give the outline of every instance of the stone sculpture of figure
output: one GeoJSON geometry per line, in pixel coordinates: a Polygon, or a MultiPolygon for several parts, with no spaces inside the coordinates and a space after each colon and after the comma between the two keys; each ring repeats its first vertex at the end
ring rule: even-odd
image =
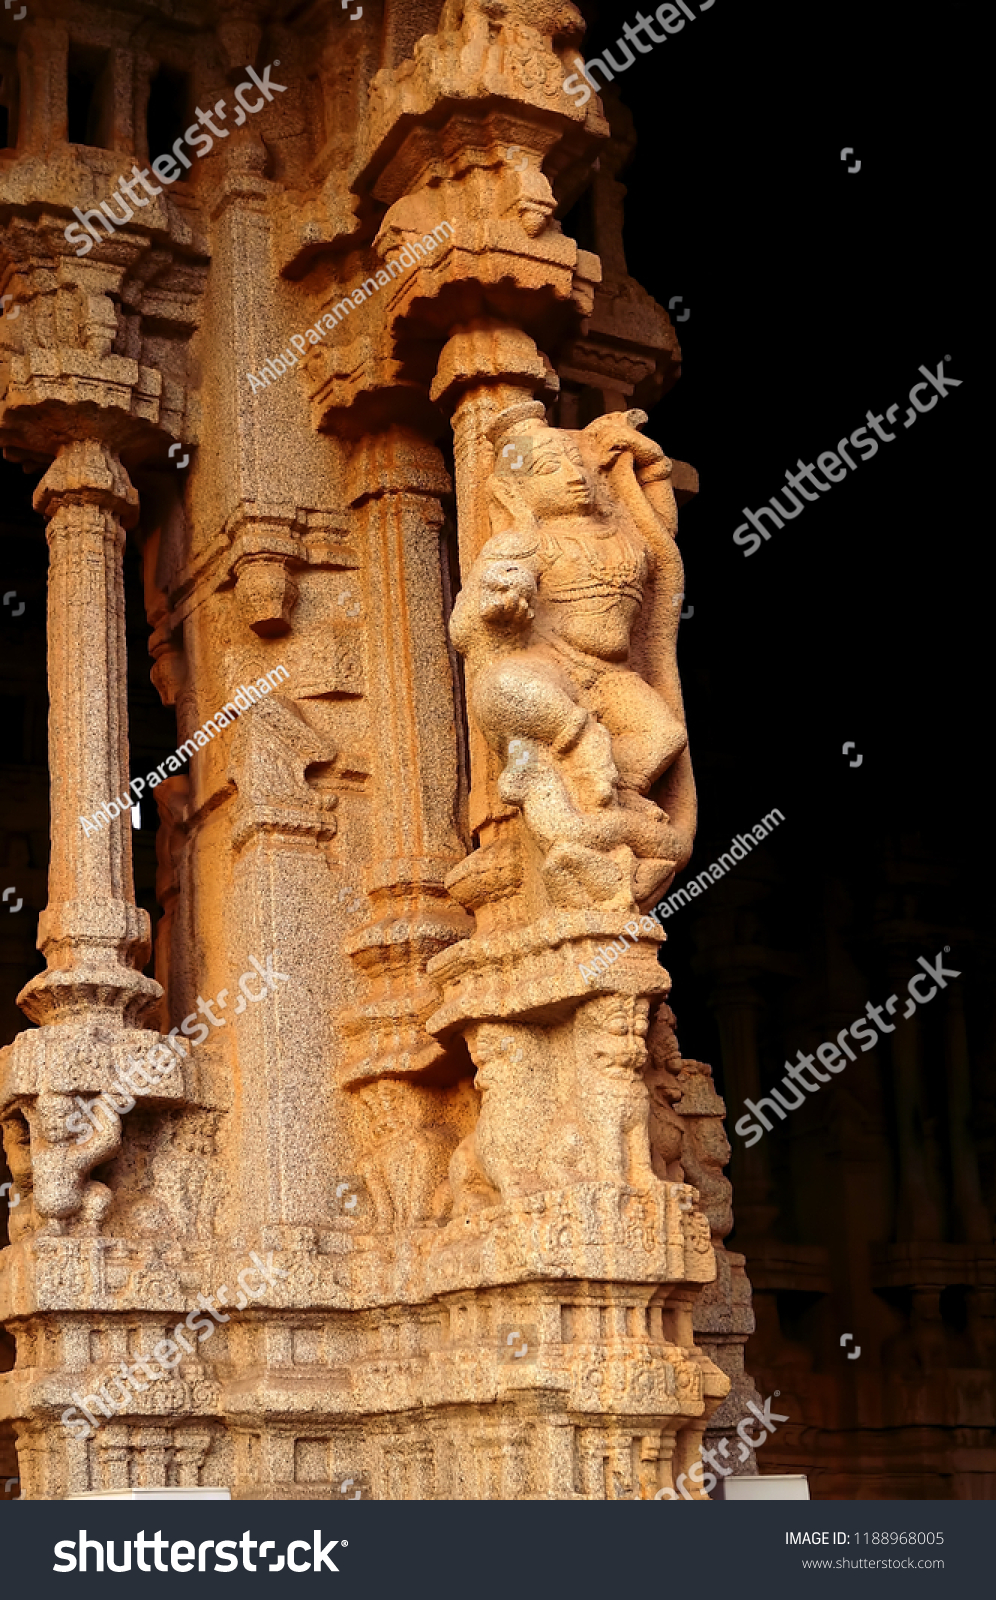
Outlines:
{"type": "Polygon", "coordinates": [[[577,1105],[588,1131],[587,1145],[593,1170],[591,1175],[601,1181],[650,1189],[654,1182],[648,1133],[649,1099],[642,1072],[647,1062],[648,1000],[609,994],[578,1007],[574,1014],[575,1049],[574,1055],[577,1084],[577,1105]]]}
{"type": "Polygon", "coordinates": [[[93,1168],[107,1161],[121,1146],[121,1121],[116,1112],[107,1105],[92,1137],[81,1146],[70,1130],[70,1119],[75,1111],[74,1098],[66,1093],[43,1093],[23,1109],[30,1128],[34,1210],[42,1232],[56,1234],[71,1231],[96,1234],[113,1201],[110,1187],[89,1177],[93,1168]]]}
{"type": "Polygon", "coordinates": [[[447,1173],[456,1140],[451,1131],[434,1118],[435,1109],[432,1093],[421,1086],[381,1077],[361,1086],[357,1092],[366,1114],[365,1133],[367,1148],[357,1165],[373,1204],[377,1232],[420,1222],[437,1215],[448,1204],[447,1173]]]}
{"type": "Polygon", "coordinates": [[[490,432],[498,463],[489,484],[492,536],[479,554],[453,612],[452,639],[466,659],[471,713],[502,767],[496,790],[501,802],[519,807],[545,862],[541,869],[551,902],[563,905],[605,900],[617,890],[605,858],[627,846],[636,859],[631,892],[638,903],[650,904],[690,853],[694,804],[674,646],[682,581],[668,459],[636,430],[647,418],[639,411],[603,416],[578,433],[549,427],[538,403],[520,405],[498,417],[490,432]],[[651,796],[664,788],[672,811],[662,809],[651,796]],[[581,891],[563,888],[566,875],[581,891]]]}
{"type": "Polygon", "coordinates": [[[587,1181],[648,1190],[655,1183],[648,1136],[648,1091],[642,1075],[647,1061],[646,1039],[649,1007],[646,999],[608,993],[576,1007],[571,1020],[549,1029],[518,1024],[480,1024],[467,1032],[477,1071],[475,1086],[483,1097],[477,1129],[457,1148],[450,1166],[450,1180],[456,1211],[468,1211],[538,1190],[560,1188],[587,1181]]]}
{"type": "Polygon", "coordinates": [[[450,873],[446,885],[479,916],[475,935],[433,960],[453,1011],[441,1011],[438,1027],[463,1019],[481,1098],[479,1122],[450,1162],[450,1185],[456,1210],[467,1213],[528,1194],[594,1184],[654,1193],[662,1180],[651,1160],[646,1041],[652,1000],[666,988],[650,926],[641,944],[634,906],[650,905],[690,854],[695,806],[675,653],[682,579],[669,462],[658,445],[640,435],[643,412],[605,415],[578,432],[549,427],[541,403],[522,402],[498,414],[487,431],[496,462],[486,488],[491,535],[471,565],[451,618],[451,636],[466,661],[469,714],[481,751],[474,779],[483,793],[481,847],[450,873]],[[624,932],[629,935],[592,992],[586,959],[596,938],[624,932]]]}
{"type": "Polygon", "coordinates": [[[563,62],[580,43],[585,27],[583,15],[570,0],[445,0],[433,46],[440,40],[451,51],[455,46],[466,71],[480,70],[497,44],[512,57],[511,65],[530,82],[560,88],[564,72],[563,62]],[[557,52],[553,65],[560,68],[559,76],[554,78],[548,58],[556,48],[557,52]]]}
{"type": "Polygon", "coordinates": [[[715,1090],[709,1065],[682,1057],[675,1034],[676,1018],[666,1002],[661,1003],[654,1017],[647,1040],[648,1062],[644,1078],[650,1098],[650,1145],[653,1168],[660,1178],[691,1183],[698,1190],[701,1208],[709,1219],[714,1243],[719,1244],[732,1229],[732,1186],[723,1173],[731,1154],[723,1123],[725,1106],[715,1090]]]}
{"type": "Polygon", "coordinates": [[[567,1186],[589,1175],[585,1165],[585,1139],[578,1125],[578,1092],[573,1080],[561,1086],[549,1065],[564,1057],[552,1047],[543,1029],[519,1024],[482,1023],[469,1030],[468,1040],[477,1071],[474,1087],[481,1096],[480,1116],[476,1127],[457,1149],[450,1165],[450,1183],[457,1212],[473,1211],[492,1203],[544,1189],[567,1186]]]}
{"type": "Polygon", "coordinates": [[[15,1112],[8,1115],[0,1127],[6,1161],[13,1182],[8,1201],[8,1233],[10,1242],[15,1243],[23,1236],[35,1231],[41,1220],[34,1210],[31,1160],[30,1133],[24,1114],[15,1112]]]}

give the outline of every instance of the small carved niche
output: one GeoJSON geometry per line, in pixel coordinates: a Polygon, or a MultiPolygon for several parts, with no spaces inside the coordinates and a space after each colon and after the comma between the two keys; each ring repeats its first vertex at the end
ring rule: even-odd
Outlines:
{"type": "Polygon", "coordinates": [[[70,41],[67,62],[67,141],[71,144],[108,149],[113,148],[113,65],[110,51],[70,41]]]}

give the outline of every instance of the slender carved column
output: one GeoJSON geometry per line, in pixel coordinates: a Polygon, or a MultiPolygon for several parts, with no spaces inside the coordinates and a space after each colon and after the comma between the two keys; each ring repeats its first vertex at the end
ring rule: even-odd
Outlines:
{"type": "Polygon", "coordinates": [[[47,1022],[98,1014],[122,1024],[135,1022],[146,1005],[159,997],[159,985],[134,970],[148,959],[150,932],[148,914],[135,906],[131,849],[123,570],[124,530],[138,518],[138,497],[115,454],[93,439],[66,444],[35,491],[34,506],[49,518],[48,634],[50,713],[51,850],[48,905],[40,918],[39,943],[49,968],[27,984],[18,1001],[33,1021],[47,1022]],[[103,804],[121,810],[116,819],[95,824],[92,816],[103,804]]]}
{"type": "Polygon", "coordinates": [[[309,725],[289,698],[275,695],[252,709],[234,730],[227,773],[239,792],[232,816],[233,865],[231,915],[226,920],[227,964],[233,978],[253,953],[265,959],[271,952],[281,977],[267,1004],[233,1007],[229,1023],[244,1084],[237,1109],[241,1157],[237,1170],[239,1226],[271,1228],[270,1243],[284,1240],[278,1229],[299,1226],[321,1214],[327,1187],[323,1136],[331,1121],[331,1085],[316,1069],[312,1018],[299,990],[314,936],[312,930],[329,898],[329,874],[323,846],[337,831],[337,795],[318,793],[304,775],[308,765],[334,762],[337,746],[309,725]],[[287,918],[286,905],[308,908],[299,918],[287,918]]]}
{"type": "MultiPolygon", "coordinates": [[[[158,1035],[141,1029],[142,1016],[161,997],[161,987],[138,970],[150,955],[150,919],[134,902],[128,781],[127,699],[122,562],[126,527],[137,517],[137,496],[114,452],[94,439],[65,444],[35,492],[34,505],[49,518],[50,563],[48,612],[52,839],[48,905],[39,920],[38,942],[48,968],[25,985],[18,1002],[40,1028],[19,1035],[6,1059],[0,1090],[8,1148],[31,1146],[21,1233],[99,1233],[113,1194],[89,1175],[121,1147],[121,1124],[117,1111],[105,1102],[90,1132],[75,1097],[110,1089],[122,1067],[162,1044],[158,1035]],[[83,827],[103,803],[118,815],[83,827]]],[[[156,1084],[146,1072],[143,1083],[157,1099],[183,1098],[181,1074],[156,1084]]]]}
{"type": "Polygon", "coordinates": [[[443,516],[439,498],[451,488],[438,451],[412,429],[397,426],[373,436],[355,452],[350,473],[352,501],[364,525],[368,578],[366,597],[370,634],[379,644],[371,654],[370,678],[379,799],[370,820],[371,864],[363,882],[374,914],[344,945],[365,980],[363,1002],[340,1019],[344,1045],[339,1080],[352,1092],[360,1149],[359,1163],[381,1231],[407,1222],[421,1223],[430,1215],[460,1131],[450,1127],[452,1094],[434,1098],[422,1087],[427,1076],[438,1083],[456,1075],[444,1049],[424,1031],[424,1022],[439,1000],[425,972],[427,961],[466,932],[467,921],[446,893],[443,879],[465,851],[457,830],[458,756],[444,618],[439,537],[443,516]]]}

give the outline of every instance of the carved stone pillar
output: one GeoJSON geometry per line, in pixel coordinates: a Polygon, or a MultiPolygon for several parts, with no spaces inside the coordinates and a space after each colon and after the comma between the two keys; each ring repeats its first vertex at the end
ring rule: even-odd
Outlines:
{"type": "MultiPolygon", "coordinates": [[[[655,1172],[662,1177],[679,1177],[695,1186],[710,1227],[717,1268],[715,1280],[705,1285],[691,1307],[695,1342],[730,1379],[730,1391],[708,1421],[707,1441],[713,1448],[722,1440],[730,1440],[749,1403],[761,1400],[745,1368],[745,1344],[755,1327],[744,1255],[727,1249],[724,1242],[733,1227],[732,1185],[723,1173],[731,1152],[722,1121],[727,1111],[713,1084],[708,1064],[682,1058],[673,1030],[675,1018],[665,1003],[658,1009],[649,1043],[652,1066],[646,1075],[651,1093],[651,1149],[655,1172]]],[[[744,1451],[737,1440],[737,1454],[729,1458],[738,1471],[756,1472],[753,1451],[743,1461],[744,1451]]]]}
{"type": "Polygon", "coordinates": [[[138,497],[114,452],[93,439],[65,444],[34,494],[34,507],[49,518],[48,640],[49,644],[51,844],[48,906],[40,919],[39,942],[49,969],[27,984],[18,1002],[38,1024],[101,1014],[121,1024],[132,1022],[160,992],[158,985],[135,970],[149,958],[149,916],[135,906],[132,872],[123,570],[125,530],[137,521],[138,497]],[[92,816],[105,804],[121,814],[95,825],[92,816]]]}
{"type": "MultiPolygon", "coordinates": [[[[330,899],[330,876],[323,845],[336,834],[338,796],[318,793],[304,776],[312,763],[332,763],[337,747],[310,727],[289,698],[273,695],[248,713],[234,730],[227,775],[239,794],[232,812],[232,917],[226,920],[225,954],[233,988],[236,974],[254,955],[265,960],[271,955],[280,977],[266,1003],[236,1006],[231,1015],[231,1041],[244,1077],[237,1110],[239,1147],[239,1230],[268,1227],[271,1247],[295,1236],[285,1231],[321,1218],[329,1203],[324,1137],[333,1120],[331,1084],[314,1070],[313,1018],[300,984],[313,942],[312,917],[319,918],[330,899]],[[309,916],[286,917],[286,906],[309,907],[309,916]]],[[[319,986],[314,998],[320,1008],[325,998],[319,986]]]]}
{"type": "MultiPolygon", "coordinates": [[[[53,839],[52,898],[41,927],[49,969],[24,991],[37,1028],[1,1057],[0,1111],[19,1202],[0,1269],[0,1314],[16,1332],[18,1366],[0,1380],[0,1414],[17,1425],[26,1498],[128,1486],[225,1482],[246,1499],[321,1497],[348,1479],[373,1498],[653,1498],[693,1466],[730,1379],[696,1342],[693,1315],[713,1274],[728,1210],[707,1072],[675,1065],[669,1155],[656,1145],[647,1034],[669,985],[648,908],[690,852],[696,813],[675,653],[680,577],[674,469],[626,403],[653,395],[678,358],[666,317],[626,277],[615,188],[599,224],[611,280],[593,318],[600,263],[560,226],[588,185],[608,130],[598,106],[564,93],[584,23],[571,1],[417,0],[367,7],[346,27],[336,4],[300,8],[280,25],[273,95],[234,122],[231,90],[276,40],[260,0],[234,0],[200,30],[171,23],[128,52],[89,3],[88,44],[109,51],[108,148],[147,160],[139,131],[155,60],[189,62],[198,103],[230,107],[212,147],[79,258],[64,225],[107,192],[105,151],[64,146],[66,28],[28,22],[21,149],[33,152],[2,246],[17,268],[17,314],[2,319],[0,444],[30,466],[51,466],[37,502],[52,517],[53,839]],[[127,759],[120,551],[136,505],[121,459],[142,491],[152,678],[177,717],[177,757],[158,783],[161,1024],[191,1040],[191,1060],[78,1147],[65,1139],[75,1104],[160,1037],[139,1026],[160,992],[141,976],[149,929],[132,902],[127,811],[90,833],[79,821],[125,788],[127,759]],[[452,422],[462,591],[453,603],[445,438],[452,422]],[[166,1340],[185,1352],[147,1384],[125,1382],[126,1362],[166,1340]],[[230,1308],[194,1349],[178,1331],[208,1294],[230,1308]],[[252,1251],[275,1263],[263,1304],[246,1303],[252,1251]],[[105,1389],[116,1414],[78,1421],[105,1389]],[[550,426],[564,378],[574,403],[550,426]]],[[[728,1271],[709,1331],[734,1339],[728,1271]]]]}
{"type": "MultiPolygon", "coordinates": [[[[93,1363],[94,1338],[123,1346],[127,1331],[121,1323],[99,1328],[100,1318],[121,1289],[132,1304],[176,1292],[149,1276],[142,1246],[129,1241],[131,1267],[123,1276],[108,1267],[124,1226],[115,1185],[92,1179],[94,1168],[112,1162],[122,1147],[123,1113],[136,1104],[166,1106],[186,1101],[185,1073],[159,1033],[141,1026],[162,995],[161,986],[140,972],[150,952],[149,916],[136,906],[132,874],[123,573],[124,534],[137,516],[137,496],[113,449],[93,438],[63,443],[35,493],[35,507],[49,518],[48,632],[50,717],[51,843],[48,903],[40,918],[38,942],[48,966],[23,989],[19,1003],[39,1027],[20,1034],[0,1058],[0,1106],[5,1146],[22,1195],[7,1257],[3,1313],[17,1334],[17,1363],[6,1382],[5,1407],[16,1428],[23,1497],[48,1498],[91,1486],[94,1461],[58,1422],[93,1363]]],[[[110,1432],[108,1472],[121,1472],[123,1434],[110,1432]]]]}
{"type": "MultiPolygon", "coordinates": [[[[150,954],[149,916],[135,905],[132,873],[122,559],[126,529],[137,516],[137,497],[115,453],[94,439],[65,443],[35,492],[35,506],[49,517],[50,559],[48,601],[51,809],[51,851],[48,905],[39,920],[38,943],[48,967],[24,987],[18,1002],[39,1028],[19,1035],[8,1054],[0,1100],[6,1121],[24,1119],[30,1134],[31,1170],[20,1230],[97,1232],[112,1200],[107,1186],[89,1180],[91,1169],[109,1159],[121,1143],[120,1119],[106,1102],[89,1138],[74,1097],[109,1090],[120,1069],[161,1044],[159,1036],[139,1026],[161,995],[161,987],[138,970],[150,954]]],[[[157,1084],[146,1078],[156,1100],[183,1096],[179,1072],[157,1084]]],[[[16,1126],[7,1128],[11,1148],[20,1143],[16,1126]]]]}
{"type": "Polygon", "coordinates": [[[438,991],[425,974],[428,960],[467,932],[467,920],[445,891],[445,875],[465,852],[458,830],[459,767],[453,693],[446,642],[440,542],[443,513],[439,499],[451,490],[438,450],[410,428],[398,426],[371,436],[353,452],[350,468],[350,498],[363,528],[366,574],[364,607],[371,640],[370,682],[375,774],[380,799],[370,818],[369,865],[361,886],[374,914],[346,939],[344,948],[363,977],[363,1001],[340,1019],[344,1045],[339,1081],[349,1089],[357,1135],[360,1173],[372,1206],[371,1224],[379,1231],[422,1222],[432,1214],[452,1151],[461,1136],[458,1098],[444,1088],[460,1071],[423,1025],[438,1002],[438,991]]]}
{"type": "Polygon", "coordinates": [[[472,820],[481,844],[447,879],[451,894],[475,915],[475,933],[429,963],[444,1002],[426,1026],[442,1041],[462,1032],[477,1070],[480,1117],[449,1163],[454,1213],[432,1251],[437,1273],[518,1271],[592,1283],[601,1302],[596,1325],[587,1306],[570,1310],[572,1406],[597,1413],[579,1450],[584,1493],[609,1498],[656,1494],[671,1451],[654,1451],[650,1474],[636,1440],[666,1416],[679,1472],[698,1459],[703,1427],[729,1388],[729,1379],[695,1345],[690,1311],[700,1287],[716,1275],[706,1222],[680,1175],[652,1167],[646,1045],[649,1011],[670,985],[655,958],[660,926],[639,912],[659,895],[690,848],[685,734],[672,657],[677,616],[668,601],[681,580],[667,459],[637,432],[643,413],[601,418],[580,432],[552,429],[530,393],[546,376],[530,338],[480,323],[458,331],[444,349],[434,389],[454,411],[463,580],[450,631],[466,663],[472,742],[472,820]],[[656,1340],[646,1301],[637,1316],[646,1344],[620,1344],[634,1329],[628,1296],[636,1284],[659,1284],[664,1314],[656,1340]],[[676,1371],[677,1407],[661,1404],[661,1364],[676,1371]],[[643,1254],[636,1255],[622,1219],[641,1233],[643,1254]],[[626,1424],[607,1426],[618,1410],[626,1424]]]}

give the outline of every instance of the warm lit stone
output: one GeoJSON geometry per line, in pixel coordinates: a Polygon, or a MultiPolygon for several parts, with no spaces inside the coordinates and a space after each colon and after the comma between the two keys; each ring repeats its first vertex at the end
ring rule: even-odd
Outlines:
{"type": "Polygon", "coordinates": [[[704,1432],[732,1427],[752,1393],[741,1352],[752,1325],[742,1259],[722,1249],[731,1224],[722,1109],[707,1066],[680,1058],[651,908],[692,851],[696,808],[674,648],[683,586],[676,512],[698,481],[640,430],[681,356],[666,314],[625,273],[615,155],[597,97],[583,110],[562,89],[584,27],[572,4],[466,1],[430,32],[421,7],[369,8],[354,25],[317,7],[270,37],[246,10],[200,37],[153,20],[133,53],[100,7],[85,5],[91,44],[113,52],[98,117],[104,150],[61,143],[65,50],[47,24],[25,23],[18,142],[0,197],[20,315],[2,324],[10,371],[0,407],[4,448],[43,474],[34,503],[48,521],[52,861],[38,943],[48,963],[20,997],[33,1022],[0,1057],[0,1107],[7,1160],[22,1197],[0,1263],[0,1316],[17,1337],[17,1364],[0,1380],[0,1418],[14,1425],[23,1497],[222,1484],[240,1498],[323,1498],[347,1480],[375,1498],[655,1498],[698,1461],[704,1432]],[[141,547],[154,683],[177,717],[177,745],[146,778],[159,813],[155,980],[143,975],[151,931],[134,898],[128,803],[90,834],[80,823],[124,790],[129,774],[122,562],[129,531],[141,547]],[[222,138],[81,257],[65,228],[109,193],[107,149],[123,171],[148,159],[133,120],[160,60],[190,62],[193,98],[229,107],[222,138]],[[599,257],[562,233],[550,173],[594,194],[599,257]],[[234,114],[244,58],[261,74],[277,53],[280,89],[248,116],[234,114]],[[177,1064],[162,1041],[178,1033],[189,1054],[177,1064]]]}

